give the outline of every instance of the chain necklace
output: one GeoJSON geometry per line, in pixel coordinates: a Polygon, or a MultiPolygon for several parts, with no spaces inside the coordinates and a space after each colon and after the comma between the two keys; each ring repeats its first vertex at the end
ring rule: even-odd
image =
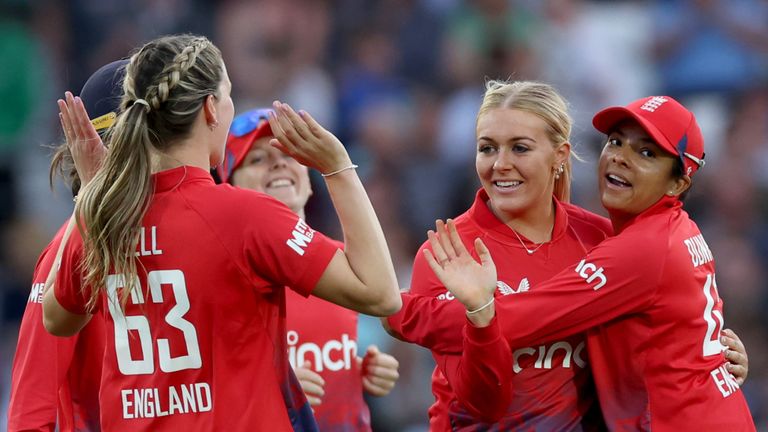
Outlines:
{"type": "Polygon", "coordinates": [[[531,255],[544,245],[546,243],[548,243],[546,241],[538,244],[534,249],[530,249],[526,246],[521,238],[517,232],[513,228],[513,233],[514,233],[521,245],[526,251],[529,255],[531,255]]]}

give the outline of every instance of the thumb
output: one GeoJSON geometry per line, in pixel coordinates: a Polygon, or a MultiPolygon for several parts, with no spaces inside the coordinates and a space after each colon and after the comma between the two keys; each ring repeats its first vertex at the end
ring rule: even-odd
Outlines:
{"type": "Polygon", "coordinates": [[[309,370],[313,370],[312,367],[311,362],[307,361],[305,361],[302,366],[304,368],[309,370]]]}
{"type": "Polygon", "coordinates": [[[477,252],[483,267],[490,265],[491,266],[495,266],[489,251],[480,238],[475,238],[475,249],[477,252]]]}

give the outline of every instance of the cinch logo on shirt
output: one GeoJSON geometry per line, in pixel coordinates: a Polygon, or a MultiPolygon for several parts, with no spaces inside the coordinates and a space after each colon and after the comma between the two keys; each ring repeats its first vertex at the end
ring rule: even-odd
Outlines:
{"type": "Polygon", "coordinates": [[[604,269],[601,267],[597,268],[594,264],[585,262],[585,259],[582,259],[575,269],[575,270],[579,276],[585,279],[588,284],[590,284],[597,279],[599,279],[599,283],[592,288],[595,290],[597,290],[602,287],[607,283],[607,277],[603,273],[604,269]]]}
{"type": "Polygon", "coordinates": [[[328,340],[323,346],[310,342],[307,342],[299,344],[299,333],[293,330],[287,332],[288,353],[289,361],[294,369],[298,366],[303,366],[306,361],[310,361],[312,369],[317,372],[321,372],[325,369],[332,371],[349,370],[352,366],[352,361],[356,360],[357,346],[357,342],[350,338],[348,334],[342,334],[341,341],[332,339],[328,340]],[[308,354],[311,354],[312,360],[310,360],[308,354]]]}
{"type": "Polygon", "coordinates": [[[643,104],[640,109],[648,111],[653,112],[666,102],[668,101],[668,99],[660,96],[655,96],[650,99],[643,104]]]}
{"type": "Polygon", "coordinates": [[[532,366],[535,369],[553,369],[553,358],[559,358],[558,351],[562,352],[562,360],[560,365],[564,368],[570,368],[572,360],[579,368],[586,368],[586,360],[582,357],[582,353],[585,347],[585,342],[581,341],[575,348],[567,341],[561,341],[546,345],[541,345],[537,347],[529,347],[517,349],[513,351],[513,372],[520,373],[524,368],[529,367],[530,360],[524,357],[535,356],[536,359],[532,366]],[[525,365],[520,367],[520,360],[522,357],[525,361],[525,365]]]}
{"type": "Polygon", "coordinates": [[[454,300],[455,298],[453,294],[449,291],[444,292],[446,293],[439,294],[436,298],[439,300],[454,300]]]}
{"type": "Polygon", "coordinates": [[[685,240],[683,240],[691,257],[694,268],[712,261],[714,260],[712,253],[702,235],[700,234],[685,240]]]}
{"type": "Polygon", "coordinates": [[[310,228],[303,219],[299,219],[296,224],[292,232],[292,237],[286,241],[286,244],[300,256],[303,256],[306,248],[312,240],[314,235],[315,231],[310,228]]]}
{"type": "Polygon", "coordinates": [[[32,303],[42,303],[43,297],[44,287],[45,283],[36,283],[32,285],[32,286],[28,301],[32,303]]]}
{"type": "Polygon", "coordinates": [[[520,282],[518,286],[517,290],[514,289],[506,283],[502,281],[497,281],[497,288],[499,292],[503,295],[507,295],[520,293],[529,291],[530,288],[530,284],[527,278],[524,277],[520,282]]]}

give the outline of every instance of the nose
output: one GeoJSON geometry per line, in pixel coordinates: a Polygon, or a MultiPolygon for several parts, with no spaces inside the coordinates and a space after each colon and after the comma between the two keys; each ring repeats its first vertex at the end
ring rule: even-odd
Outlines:
{"type": "Polygon", "coordinates": [[[511,169],[514,165],[514,159],[511,151],[507,150],[507,149],[503,147],[498,151],[496,159],[493,165],[493,169],[498,171],[507,170],[511,169]]]}
{"type": "Polygon", "coordinates": [[[271,169],[283,168],[287,166],[286,157],[278,149],[277,152],[270,152],[270,165],[271,169]]]}
{"type": "Polygon", "coordinates": [[[628,145],[621,145],[623,146],[614,147],[610,148],[608,156],[610,162],[620,165],[626,166],[627,162],[626,151],[628,151],[629,147],[628,145]]]}

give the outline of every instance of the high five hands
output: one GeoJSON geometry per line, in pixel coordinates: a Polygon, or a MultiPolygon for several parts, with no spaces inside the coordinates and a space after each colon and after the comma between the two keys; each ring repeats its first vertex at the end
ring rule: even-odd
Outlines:
{"type": "Polygon", "coordinates": [[[479,238],[475,239],[474,247],[479,258],[479,262],[472,256],[463,243],[457,231],[453,220],[448,219],[446,224],[441,220],[436,220],[436,231],[428,230],[428,238],[431,248],[424,250],[425,257],[430,267],[442,283],[467,310],[468,315],[473,324],[479,327],[487,326],[495,314],[492,302],[496,288],[497,274],[495,265],[487,248],[479,238]]]}

